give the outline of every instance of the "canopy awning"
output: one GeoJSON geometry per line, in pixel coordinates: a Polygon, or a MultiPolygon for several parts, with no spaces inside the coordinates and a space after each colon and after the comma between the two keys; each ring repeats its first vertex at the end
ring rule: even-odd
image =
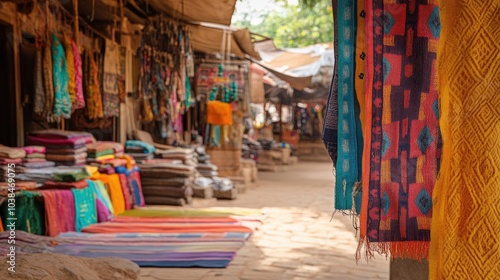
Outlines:
{"type": "Polygon", "coordinates": [[[334,63],[333,47],[332,44],[319,44],[302,48],[286,49],[277,49],[271,39],[254,43],[255,48],[263,59],[259,61],[253,61],[267,69],[279,78],[289,83],[294,88],[298,90],[302,90],[307,87],[311,87],[313,77],[319,74],[322,67],[333,67],[334,63]]]}
{"type": "Polygon", "coordinates": [[[201,23],[197,24],[189,24],[190,37],[194,50],[209,53],[220,53],[223,51],[240,58],[245,58],[249,56],[254,59],[260,60],[259,53],[255,51],[251,39],[250,32],[246,29],[235,29],[222,26],[212,25],[201,23]]]}
{"type": "Polygon", "coordinates": [[[235,9],[236,0],[160,0],[148,0],[147,3],[158,11],[162,12],[169,16],[187,21],[195,21],[213,23],[229,26],[235,9]]]}

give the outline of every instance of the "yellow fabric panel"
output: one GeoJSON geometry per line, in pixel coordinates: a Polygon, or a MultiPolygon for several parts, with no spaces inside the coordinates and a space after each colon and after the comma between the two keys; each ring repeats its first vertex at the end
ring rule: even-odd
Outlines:
{"type": "Polygon", "coordinates": [[[441,0],[441,38],[438,50],[438,69],[441,109],[441,117],[440,121],[443,138],[443,155],[440,176],[433,193],[434,207],[431,231],[431,244],[429,260],[430,272],[429,279],[498,279],[500,271],[500,94],[500,1],[449,1],[441,0]]]}

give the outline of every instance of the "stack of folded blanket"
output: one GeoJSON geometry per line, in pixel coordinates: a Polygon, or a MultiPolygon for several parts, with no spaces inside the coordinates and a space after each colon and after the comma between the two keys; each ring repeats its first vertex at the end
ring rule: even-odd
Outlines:
{"type": "Polygon", "coordinates": [[[55,162],[56,165],[85,165],[87,156],[87,145],[96,142],[92,134],[85,132],[65,131],[52,129],[50,130],[46,130],[33,132],[28,136],[29,142],[33,145],[37,145],[46,147],[46,159],[55,162]]]}
{"type": "Polygon", "coordinates": [[[196,169],[192,166],[181,164],[174,162],[161,162],[161,160],[152,160],[139,165],[141,178],[142,190],[145,202],[148,205],[175,205],[182,206],[191,203],[193,194],[192,185],[194,179],[196,175],[196,169]]]}
{"type": "Polygon", "coordinates": [[[204,177],[212,178],[218,176],[218,167],[210,162],[210,155],[207,154],[205,148],[202,146],[199,147],[196,147],[195,152],[196,152],[197,160],[196,168],[199,173],[204,177]]]}
{"type": "Polygon", "coordinates": [[[27,155],[23,149],[4,146],[0,146],[0,164],[4,165],[11,164],[20,164],[23,162],[23,158],[27,155]]]}
{"type": "Polygon", "coordinates": [[[121,144],[116,142],[98,141],[87,145],[87,161],[90,163],[96,162],[99,163],[104,163],[109,160],[111,160],[124,155],[124,146],[121,144]]]}
{"type": "Polygon", "coordinates": [[[42,146],[28,146],[21,148],[25,151],[26,155],[24,159],[23,160],[22,166],[26,167],[31,169],[31,168],[35,169],[51,167],[55,166],[55,163],[51,161],[47,161],[46,158],[46,147],[42,146]]]}
{"type": "Polygon", "coordinates": [[[209,163],[198,163],[196,166],[197,171],[204,177],[211,178],[217,177],[218,175],[218,168],[216,165],[209,163]]]}
{"type": "Polygon", "coordinates": [[[193,150],[192,149],[180,148],[173,148],[175,149],[163,150],[157,150],[156,153],[162,157],[160,158],[167,159],[176,160],[180,160],[186,165],[196,165],[197,161],[193,150]]]}
{"type": "Polygon", "coordinates": [[[125,152],[129,155],[133,157],[137,162],[141,162],[145,160],[154,158],[155,147],[154,146],[144,142],[136,140],[127,140],[125,146],[125,152]]]}

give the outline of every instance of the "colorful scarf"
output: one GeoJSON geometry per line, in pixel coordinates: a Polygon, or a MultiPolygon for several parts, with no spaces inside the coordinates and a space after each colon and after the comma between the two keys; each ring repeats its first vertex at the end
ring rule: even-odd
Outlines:
{"type": "Polygon", "coordinates": [[[368,252],[375,251],[386,254],[390,251],[392,257],[426,258],[428,251],[432,210],[432,193],[437,174],[440,155],[440,136],[438,124],[438,111],[435,64],[440,31],[439,8],[426,0],[412,1],[400,1],[399,5],[387,0],[367,1],[367,43],[368,53],[367,74],[369,81],[366,94],[366,119],[364,165],[366,171],[363,175],[363,203],[361,217],[361,243],[366,242],[368,252]]]}
{"type": "Polygon", "coordinates": [[[73,53],[74,62],[75,76],[75,87],[76,101],[74,105],[74,109],[81,109],[85,107],[85,101],[83,89],[83,82],[82,61],[81,56],[78,47],[75,42],[71,39],[71,45],[73,53]]]}
{"type": "Polygon", "coordinates": [[[68,91],[72,104],[72,108],[75,109],[76,107],[76,75],[75,62],[74,55],[72,47],[72,42],[70,38],[66,35],[64,35],[63,38],[64,49],[66,57],[67,70],[68,76],[68,91]]]}
{"type": "Polygon", "coordinates": [[[52,34],[52,46],[53,76],[54,94],[53,115],[56,119],[60,117],[70,118],[71,112],[71,104],[72,104],[70,96],[68,92],[68,70],[67,66],[65,53],[61,43],[58,39],[55,34],[52,34]]]}
{"type": "Polygon", "coordinates": [[[75,203],[76,231],[79,232],[85,227],[89,225],[97,223],[97,216],[94,191],[89,187],[82,189],[72,189],[73,194],[75,203]]]}
{"type": "Polygon", "coordinates": [[[40,192],[44,199],[46,223],[46,227],[47,235],[53,237],[65,232],[75,231],[75,203],[73,195],[70,190],[45,190],[40,192]]]}
{"type": "Polygon", "coordinates": [[[440,123],[443,135],[443,155],[440,176],[433,193],[434,212],[431,230],[431,245],[429,257],[429,280],[452,279],[498,279],[500,274],[500,104],[500,36],[499,27],[500,11],[498,1],[444,1],[441,8],[442,26],[442,36],[439,46],[439,61],[435,68],[438,73],[441,111],[440,123]]]}
{"type": "Polygon", "coordinates": [[[338,113],[338,135],[337,133],[338,153],[336,167],[335,196],[335,209],[351,211],[353,208],[353,187],[360,181],[362,141],[360,124],[355,109],[357,105],[354,89],[355,61],[356,23],[357,19],[356,14],[356,0],[338,2],[337,12],[338,28],[343,31],[339,35],[338,48],[339,52],[337,64],[338,66],[338,104],[339,108],[338,113]]]}

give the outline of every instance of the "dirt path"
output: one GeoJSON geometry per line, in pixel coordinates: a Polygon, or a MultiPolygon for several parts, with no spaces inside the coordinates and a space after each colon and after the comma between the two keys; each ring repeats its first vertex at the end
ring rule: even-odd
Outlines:
{"type": "Polygon", "coordinates": [[[259,187],[249,190],[234,201],[218,201],[216,206],[229,206],[255,208],[265,210],[266,216],[263,224],[238,253],[234,261],[225,269],[159,269],[147,268],[141,270],[141,279],[148,280],[166,279],[185,280],[219,280],[246,279],[251,280],[334,279],[344,280],[357,279],[389,279],[389,262],[383,257],[379,257],[368,264],[361,260],[357,266],[354,258],[357,242],[351,219],[340,214],[336,214],[330,223],[333,205],[333,180],[330,163],[301,163],[288,168],[287,172],[275,173],[259,173],[259,187]]]}

